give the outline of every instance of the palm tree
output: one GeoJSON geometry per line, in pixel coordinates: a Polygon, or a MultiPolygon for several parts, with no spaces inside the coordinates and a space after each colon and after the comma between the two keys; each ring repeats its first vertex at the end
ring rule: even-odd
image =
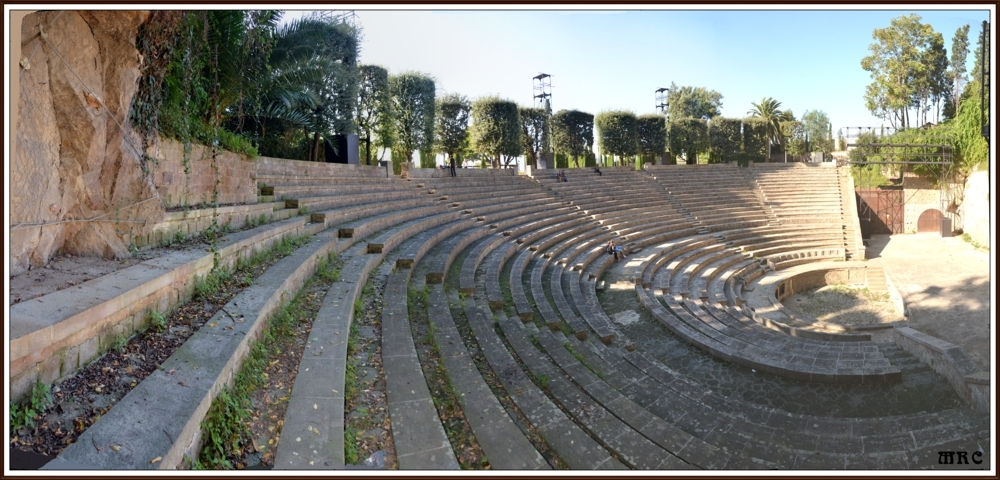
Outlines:
{"type": "Polygon", "coordinates": [[[319,154],[321,138],[326,138],[333,133],[345,133],[353,129],[352,119],[353,101],[344,101],[355,97],[356,82],[357,35],[349,26],[313,17],[307,17],[286,24],[276,29],[266,69],[246,80],[252,87],[231,120],[237,131],[245,131],[255,138],[257,144],[284,145],[294,136],[293,132],[304,132],[309,141],[307,159],[316,160],[319,154]]]}
{"type": "Polygon", "coordinates": [[[746,112],[753,117],[759,117],[765,121],[766,135],[768,142],[768,152],[767,161],[770,162],[771,148],[772,144],[776,143],[780,143],[781,133],[780,123],[784,114],[779,108],[781,103],[770,97],[766,97],[759,103],[751,102],[754,108],[746,112]]]}

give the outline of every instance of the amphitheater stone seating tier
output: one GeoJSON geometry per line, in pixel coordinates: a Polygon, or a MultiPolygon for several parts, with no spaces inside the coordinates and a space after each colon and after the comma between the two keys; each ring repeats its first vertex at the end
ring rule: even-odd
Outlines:
{"type": "MultiPolygon", "coordinates": [[[[502,171],[413,169],[403,178],[387,175],[384,168],[270,162],[257,174],[265,193],[309,214],[229,236],[234,257],[291,232],[313,232],[314,240],[280,262],[225,310],[263,319],[304,281],[322,253],[339,252],[344,265],[315,320],[291,395],[275,460],[275,469],[344,469],[346,340],[365,281],[383,279],[380,344],[395,457],[401,469],[457,469],[460,465],[423,372],[427,358],[417,343],[433,341],[456,403],[492,469],[765,469],[936,469],[938,450],[989,450],[989,419],[969,409],[931,369],[899,347],[864,333],[811,331],[771,298],[778,278],[797,272],[797,264],[848,259],[859,250],[843,173],[836,168],[798,165],[729,165],[651,166],[642,172],[625,168],[565,169],[568,181],[556,182],[554,170],[533,171],[533,178],[502,171]],[[603,250],[609,239],[625,248],[620,262],[603,250]],[[426,313],[427,339],[414,333],[426,313]],[[424,301],[410,304],[411,292],[423,292],[424,301]]],[[[64,469],[69,461],[105,468],[175,468],[197,447],[200,422],[209,403],[241,361],[253,327],[245,325],[224,333],[232,348],[203,348],[219,335],[207,328],[175,354],[178,372],[191,360],[205,367],[188,393],[158,372],[145,380],[47,468],[64,469]],[[134,451],[125,456],[89,447],[93,440],[102,444],[126,429],[134,451]],[[136,427],[143,406],[162,396],[170,415],[136,427]]],[[[18,321],[15,348],[25,358],[54,350],[31,321],[18,321]]],[[[204,255],[188,254],[174,263],[200,266],[204,255]]]]}

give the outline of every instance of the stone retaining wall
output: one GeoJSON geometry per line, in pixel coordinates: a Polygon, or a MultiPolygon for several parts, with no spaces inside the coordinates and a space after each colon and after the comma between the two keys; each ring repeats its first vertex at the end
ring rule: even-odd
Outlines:
{"type": "Polygon", "coordinates": [[[217,174],[212,165],[211,149],[205,145],[192,144],[185,173],[184,144],[174,139],[160,138],[157,143],[149,147],[147,154],[156,160],[151,167],[153,180],[165,208],[213,203],[213,191],[217,180],[219,193],[217,200],[219,204],[245,204],[257,202],[256,168],[255,162],[240,154],[221,150],[216,160],[217,174]]]}
{"type": "Polygon", "coordinates": [[[990,372],[981,371],[977,365],[957,346],[909,327],[899,327],[895,329],[895,341],[900,347],[919,358],[952,384],[959,396],[979,412],[988,415],[990,411],[990,372]]]}
{"type": "Polygon", "coordinates": [[[964,189],[964,198],[959,210],[963,230],[970,236],[973,241],[986,247],[990,247],[990,202],[989,198],[990,186],[989,171],[978,171],[972,173],[966,181],[964,189]]]}
{"type": "Polygon", "coordinates": [[[293,177],[302,176],[315,178],[330,177],[385,177],[385,168],[376,166],[342,164],[319,162],[313,162],[267,157],[260,156],[252,161],[258,177],[293,177]]]}

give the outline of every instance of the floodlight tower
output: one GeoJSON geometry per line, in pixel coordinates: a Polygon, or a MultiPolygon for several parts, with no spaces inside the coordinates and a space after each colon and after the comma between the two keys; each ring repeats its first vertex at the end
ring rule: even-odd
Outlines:
{"type": "MultiPolygon", "coordinates": [[[[662,87],[655,90],[655,99],[657,112],[665,116],[665,123],[668,123],[669,111],[669,94],[670,88],[662,87]]],[[[664,165],[664,154],[661,153],[658,162],[660,165],[664,165]]],[[[664,126],[668,128],[668,125],[664,126]]]]}
{"type": "Polygon", "coordinates": [[[551,114],[551,108],[550,103],[552,94],[551,91],[551,77],[549,74],[541,73],[533,78],[534,99],[537,106],[545,108],[548,114],[551,114]]]}
{"type": "Polygon", "coordinates": [[[543,149],[542,156],[545,167],[551,168],[555,168],[554,159],[551,150],[551,132],[550,128],[552,110],[551,109],[551,100],[552,94],[551,77],[549,74],[541,73],[533,77],[533,98],[536,105],[546,110],[546,128],[543,134],[543,149]]]}
{"type": "Polygon", "coordinates": [[[669,88],[661,87],[655,91],[655,95],[656,107],[658,113],[662,114],[667,115],[669,106],[668,99],[669,88]]]}

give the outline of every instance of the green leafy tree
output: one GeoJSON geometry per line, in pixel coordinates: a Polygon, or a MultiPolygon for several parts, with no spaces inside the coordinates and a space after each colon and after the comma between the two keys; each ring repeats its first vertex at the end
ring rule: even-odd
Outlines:
{"type": "MultiPolygon", "coordinates": [[[[985,67],[987,80],[991,76],[990,71],[991,52],[990,45],[990,24],[986,21],[986,35],[984,40],[982,33],[982,28],[976,29],[980,31],[976,33],[977,41],[977,46],[974,54],[974,66],[971,75],[971,81],[980,82],[982,85],[982,73],[985,67]],[[985,60],[985,65],[983,61],[984,42],[985,39],[985,48],[986,53],[985,60]]],[[[987,85],[991,82],[987,81],[987,85]]]]}
{"type": "Polygon", "coordinates": [[[662,154],[666,148],[666,143],[667,135],[665,118],[661,115],[655,114],[640,115],[636,120],[636,131],[637,149],[639,154],[652,157],[655,161],[655,156],[662,154]]]}
{"type": "MultiPolygon", "coordinates": [[[[176,42],[173,47],[162,53],[170,58],[166,66],[160,94],[154,95],[163,101],[159,106],[158,127],[161,133],[184,143],[195,142],[211,145],[218,141],[223,148],[255,155],[255,150],[246,138],[230,133],[241,131],[242,121],[247,114],[245,106],[254,106],[247,100],[260,95],[261,90],[267,91],[268,63],[271,54],[279,12],[271,10],[213,10],[209,11],[186,11],[174,26],[176,42]]],[[[150,111],[142,112],[144,105],[140,104],[133,114],[150,115],[150,111]]]]}
{"type": "Polygon", "coordinates": [[[471,129],[473,149],[488,158],[493,168],[508,168],[522,152],[521,126],[518,114],[518,108],[515,102],[494,96],[488,96],[477,99],[472,105],[472,115],[473,123],[471,129]]]}
{"type": "Polygon", "coordinates": [[[802,116],[802,125],[809,141],[809,151],[821,151],[825,153],[832,152],[834,148],[833,141],[829,134],[832,128],[831,123],[826,113],[820,110],[808,110],[802,116]]]}
{"type": "Polygon", "coordinates": [[[967,24],[957,29],[952,39],[952,44],[950,60],[950,64],[951,68],[948,72],[948,79],[951,83],[951,91],[950,102],[946,107],[944,113],[945,118],[954,118],[955,111],[959,103],[959,98],[967,81],[967,75],[966,62],[969,51],[969,42],[968,37],[970,26],[967,24]]]}
{"type": "Polygon", "coordinates": [[[680,86],[672,83],[667,96],[669,117],[673,119],[688,118],[696,118],[708,120],[719,115],[722,107],[722,101],[723,95],[719,92],[702,87],[680,86]]]}
{"type": "Polygon", "coordinates": [[[767,144],[767,154],[766,161],[770,161],[770,158],[772,145],[780,143],[781,139],[781,134],[780,121],[787,121],[788,116],[779,109],[781,103],[771,97],[767,97],[762,99],[760,103],[751,102],[753,107],[748,113],[751,117],[759,118],[763,123],[765,131],[765,136],[767,144]]]}
{"type": "Polygon", "coordinates": [[[394,144],[391,104],[391,97],[389,89],[389,75],[386,68],[375,65],[358,65],[358,96],[356,107],[355,121],[360,139],[364,146],[365,160],[365,165],[372,165],[372,147],[390,149],[394,144]]]}
{"type": "Polygon", "coordinates": [[[808,152],[806,142],[806,131],[802,122],[796,121],[781,121],[782,135],[784,139],[785,153],[797,156],[803,155],[808,152]]]}
{"type": "Polygon", "coordinates": [[[742,123],[740,119],[727,118],[721,117],[715,117],[709,123],[709,135],[710,161],[724,163],[732,161],[736,159],[740,153],[742,141],[742,132],[741,134],[742,123]]]}
{"type": "Polygon", "coordinates": [[[537,168],[537,160],[544,150],[549,130],[548,126],[549,116],[545,108],[518,107],[518,111],[521,128],[523,149],[527,164],[533,168],[537,168]]]}
{"type": "Polygon", "coordinates": [[[445,155],[446,165],[451,159],[455,159],[457,164],[461,154],[466,149],[468,141],[468,130],[471,107],[471,103],[466,97],[456,94],[448,94],[437,100],[437,113],[435,121],[435,144],[437,151],[445,155]]]}
{"type": "Polygon", "coordinates": [[[871,55],[864,57],[861,62],[862,68],[870,73],[873,81],[866,89],[866,108],[874,115],[888,120],[894,128],[908,128],[919,119],[910,117],[909,108],[916,107],[918,114],[922,104],[921,96],[926,94],[929,99],[933,81],[929,79],[938,67],[925,64],[931,57],[938,57],[940,53],[927,53],[936,41],[933,29],[930,25],[921,23],[919,15],[912,14],[892,19],[889,27],[874,30],[873,37],[877,42],[870,44],[871,55]]]}
{"type": "Polygon", "coordinates": [[[698,154],[708,151],[709,145],[708,125],[706,121],[702,119],[688,118],[670,119],[668,138],[670,151],[676,154],[684,152],[687,164],[696,164],[698,154]]]}
{"type": "Polygon", "coordinates": [[[435,102],[435,80],[429,76],[418,72],[405,72],[398,75],[391,75],[388,80],[393,114],[393,129],[396,134],[396,146],[392,153],[400,153],[403,158],[393,155],[394,164],[404,159],[412,163],[414,150],[428,150],[433,144],[433,133],[435,102]]]}
{"type": "Polygon", "coordinates": [[[758,117],[751,117],[743,119],[743,152],[750,161],[764,161],[765,157],[768,153],[768,126],[762,118],[758,117]]]}
{"type": "Polygon", "coordinates": [[[594,115],[576,110],[561,110],[550,117],[553,150],[557,153],[573,158],[575,167],[579,168],[579,157],[592,153],[594,142],[594,115]]]}
{"type": "Polygon", "coordinates": [[[638,153],[636,118],[635,114],[629,111],[605,111],[598,114],[595,119],[595,125],[598,131],[598,144],[602,153],[619,157],[623,163],[628,161],[638,153]]]}
{"type": "Polygon", "coordinates": [[[921,118],[921,124],[928,122],[927,113],[933,108],[935,122],[939,121],[942,101],[947,98],[951,90],[948,78],[948,63],[947,52],[944,47],[944,40],[940,33],[932,32],[926,48],[921,53],[925,69],[917,84],[916,100],[921,118]]]}

